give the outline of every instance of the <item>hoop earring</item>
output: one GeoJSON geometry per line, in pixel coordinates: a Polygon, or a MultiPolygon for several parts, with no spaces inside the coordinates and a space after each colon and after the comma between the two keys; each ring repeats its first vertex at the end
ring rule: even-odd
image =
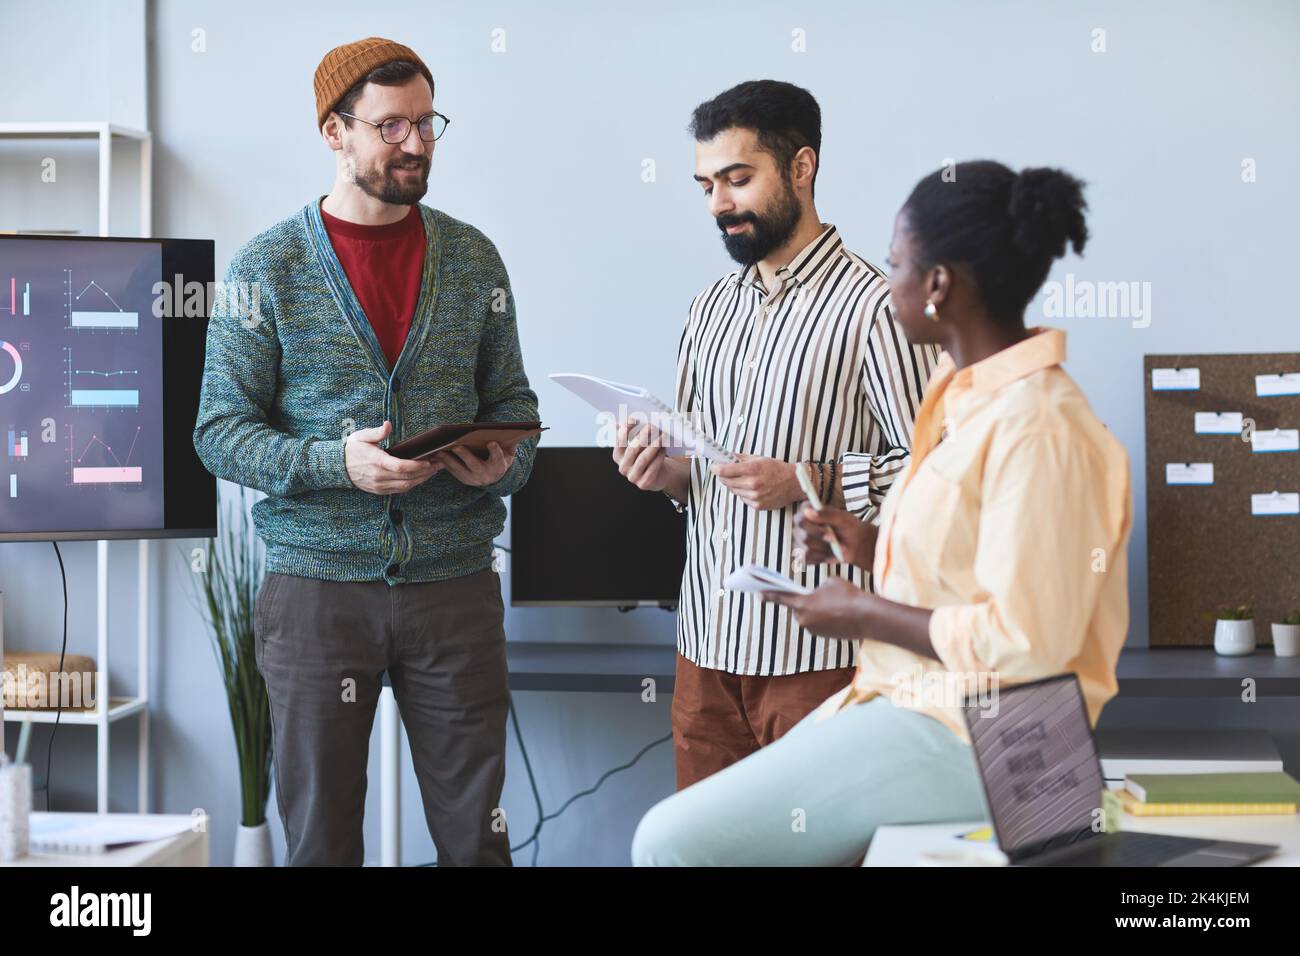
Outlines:
{"type": "Polygon", "coordinates": [[[924,316],[933,322],[937,322],[939,318],[938,310],[932,301],[928,300],[923,312],[924,316]]]}

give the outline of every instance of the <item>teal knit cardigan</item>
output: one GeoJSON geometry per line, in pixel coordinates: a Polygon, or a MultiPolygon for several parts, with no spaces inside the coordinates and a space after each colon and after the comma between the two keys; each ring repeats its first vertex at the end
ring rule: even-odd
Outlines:
{"type": "Polygon", "coordinates": [[[482,420],[537,420],[537,398],[524,373],[508,276],[495,246],[477,229],[420,203],[427,242],[419,296],[410,332],[395,366],[391,369],[332,248],[316,201],[249,241],[235,253],[215,300],[207,335],[205,366],[193,443],[202,462],[215,476],[267,493],[252,510],[256,530],[266,543],[266,570],[326,580],[408,582],[451,579],[491,567],[494,538],[502,532],[506,511],[502,498],[521,488],[531,471],[538,439],[520,441],[510,468],[498,482],[482,488],[463,485],[446,470],[403,494],[376,495],[354,487],[346,471],[343,446],[348,432],[392,421],[393,431],[385,446],[440,423],[482,420]]]}

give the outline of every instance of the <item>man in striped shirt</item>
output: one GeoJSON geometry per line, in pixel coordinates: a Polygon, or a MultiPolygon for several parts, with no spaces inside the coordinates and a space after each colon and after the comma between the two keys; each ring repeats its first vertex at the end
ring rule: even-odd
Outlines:
{"type": "Polygon", "coordinates": [[[804,499],[794,465],[808,461],[824,502],[846,509],[864,521],[859,548],[874,540],[873,518],[892,482],[907,463],[913,420],[938,353],[930,346],[910,347],[891,315],[886,279],[879,269],[846,249],[834,225],[822,223],[813,201],[821,138],[820,109],[810,92],[778,81],[750,81],[697,107],[690,127],[696,138],[696,174],[727,250],[742,266],[696,296],[679,343],[676,407],[742,460],[725,464],[668,455],[653,429],[620,432],[613,454],[622,474],[643,490],[663,491],[689,512],[687,561],[679,600],[677,668],[672,712],[678,789],[685,788],[780,737],[828,696],[851,682],[857,654],[854,642],[814,637],[785,607],[722,588],[725,577],[742,564],[759,563],[813,589],[833,575],[868,588],[867,572],[847,563],[806,566],[794,544],[794,515],[804,499]]]}

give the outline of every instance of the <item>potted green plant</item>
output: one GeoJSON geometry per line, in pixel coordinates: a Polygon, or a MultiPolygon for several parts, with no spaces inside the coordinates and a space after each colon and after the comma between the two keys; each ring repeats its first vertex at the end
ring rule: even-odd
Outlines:
{"type": "Polygon", "coordinates": [[[1280,621],[1271,625],[1275,655],[1281,657],[1291,657],[1300,656],[1300,609],[1293,609],[1282,617],[1280,621]]]}
{"type": "Polygon", "coordinates": [[[1213,615],[1216,620],[1214,647],[1218,654],[1228,656],[1239,656],[1253,653],[1256,646],[1254,623],[1254,607],[1248,603],[1236,606],[1220,606],[1213,615]]]}
{"type": "Polygon", "coordinates": [[[213,646],[222,674],[239,763],[241,800],[241,821],[237,831],[234,858],[235,866],[274,866],[266,809],[268,801],[273,746],[267,690],[255,660],[254,611],[258,592],[264,577],[264,561],[261,543],[251,529],[247,513],[245,490],[241,488],[236,515],[219,523],[218,539],[209,539],[206,568],[195,568],[199,582],[197,597],[210,628],[213,646]]]}

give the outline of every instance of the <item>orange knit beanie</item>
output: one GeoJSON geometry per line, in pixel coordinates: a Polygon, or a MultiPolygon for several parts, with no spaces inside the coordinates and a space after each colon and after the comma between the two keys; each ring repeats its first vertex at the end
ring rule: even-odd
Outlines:
{"type": "Polygon", "coordinates": [[[434,81],[430,71],[421,59],[409,47],[384,38],[372,37],[339,46],[326,53],[315,71],[314,84],[319,130],[331,111],[349,89],[372,70],[384,64],[398,60],[408,60],[417,64],[433,90],[434,81]]]}

